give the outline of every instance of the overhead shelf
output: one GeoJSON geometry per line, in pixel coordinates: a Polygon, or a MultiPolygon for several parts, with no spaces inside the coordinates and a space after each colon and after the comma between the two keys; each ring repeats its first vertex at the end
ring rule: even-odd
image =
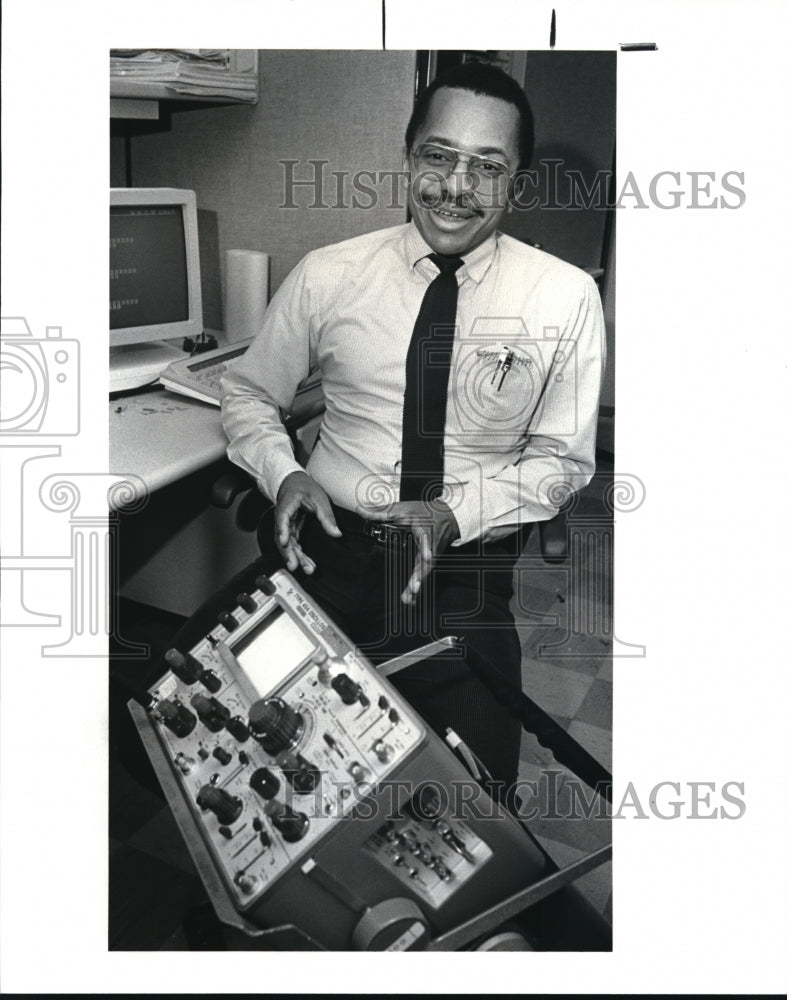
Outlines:
{"type": "Polygon", "coordinates": [[[153,119],[159,118],[157,102],[161,100],[205,104],[256,104],[258,97],[258,50],[214,50],[210,56],[201,55],[209,50],[193,50],[193,54],[181,53],[171,50],[149,50],[145,51],[113,50],[110,61],[110,117],[153,119]]]}

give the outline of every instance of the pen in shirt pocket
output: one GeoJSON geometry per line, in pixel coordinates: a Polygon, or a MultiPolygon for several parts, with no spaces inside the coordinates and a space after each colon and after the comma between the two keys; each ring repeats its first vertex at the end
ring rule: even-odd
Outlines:
{"type": "Polygon", "coordinates": [[[500,369],[500,378],[497,387],[497,392],[501,389],[506,376],[512,365],[514,357],[514,351],[509,349],[502,362],[500,369]]]}
{"type": "Polygon", "coordinates": [[[505,357],[505,353],[508,348],[504,348],[498,355],[496,366],[491,379],[491,384],[494,385],[495,381],[503,363],[505,357]]]}
{"type": "MultiPolygon", "coordinates": [[[[498,344],[495,349],[497,356],[497,362],[491,378],[491,384],[494,385],[498,376],[506,361],[512,353],[510,348],[506,345],[498,344]]],[[[490,352],[480,349],[476,352],[480,357],[488,356],[490,352]]]]}
{"type": "Polygon", "coordinates": [[[500,376],[500,380],[498,384],[498,391],[501,386],[505,376],[512,368],[520,370],[524,368],[529,368],[533,363],[533,359],[523,348],[509,347],[504,347],[504,352],[501,352],[500,376]]]}
{"type": "Polygon", "coordinates": [[[484,358],[497,357],[496,364],[490,380],[493,386],[497,383],[498,392],[507,373],[513,367],[531,365],[531,360],[525,353],[518,353],[516,349],[499,343],[493,349],[479,348],[476,352],[479,357],[484,358]],[[498,383],[498,376],[501,378],[498,383]]]}

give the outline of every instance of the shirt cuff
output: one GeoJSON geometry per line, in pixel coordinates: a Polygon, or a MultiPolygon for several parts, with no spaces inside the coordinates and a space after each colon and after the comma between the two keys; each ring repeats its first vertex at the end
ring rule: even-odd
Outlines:
{"type": "Polygon", "coordinates": [[[281,485],[285,478],[294,472],[305,472],[304,468],[291,455],[277,455],[267,460],[264,472],[264,477],[260,480],[263,490],[275,504],[281,485]]]}
{"type": "Polygon", "coordinates": [[[479,487],[469,483],[453,485],[444,491],[443,500],[453,513],[459,528],[459,537],[452,542],[452,546],[462,545],[480,536],[482,526],[480,517],[481,505],[481,491],[479,487]]]}

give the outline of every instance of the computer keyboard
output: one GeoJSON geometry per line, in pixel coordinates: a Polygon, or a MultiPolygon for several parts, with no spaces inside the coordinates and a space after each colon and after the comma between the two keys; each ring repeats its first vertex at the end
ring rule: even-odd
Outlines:
{"type": "Polygon", "coordinates": [[[220,383],[222,378],[240,359],[246,351],[253,338],[249,339],[186,358],[169,365],[160,375],[161,384],[172,391],[216,404],[220,402],[221,394],[220,383]]]}

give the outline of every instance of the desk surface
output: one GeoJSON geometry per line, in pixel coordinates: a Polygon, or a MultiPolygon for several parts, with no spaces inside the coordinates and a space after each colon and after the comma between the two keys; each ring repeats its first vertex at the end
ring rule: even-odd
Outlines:
{"type": "MultiPolygon", "coordinates": [[[[180,479],[221,458],[226,452],[227,440],[222,427],[218,407],[158,388],[154,390],[109,400],[109,464],[111,473],[119,475],[133,475],[140,478],[150,493],[180,479]]],[[[133,497],[125,497],[126,502],[139,499],[145,491],[141,486],[133,497]]]]}
{"type": "MultiPolygon", "coordinates": [[[[159,388],[109,400],[109,469],[112,474],[139,477],[145,485],[123,498],[126,504],[133,504],[143,496],[175,482],[222,458],[225,454],[228,442],[222,426],[219,407],[159,388]]],[[[318,376],[314,374],[299,387],[285,425],[310,452],[325,408],[322,386],[318,376]]]]}

